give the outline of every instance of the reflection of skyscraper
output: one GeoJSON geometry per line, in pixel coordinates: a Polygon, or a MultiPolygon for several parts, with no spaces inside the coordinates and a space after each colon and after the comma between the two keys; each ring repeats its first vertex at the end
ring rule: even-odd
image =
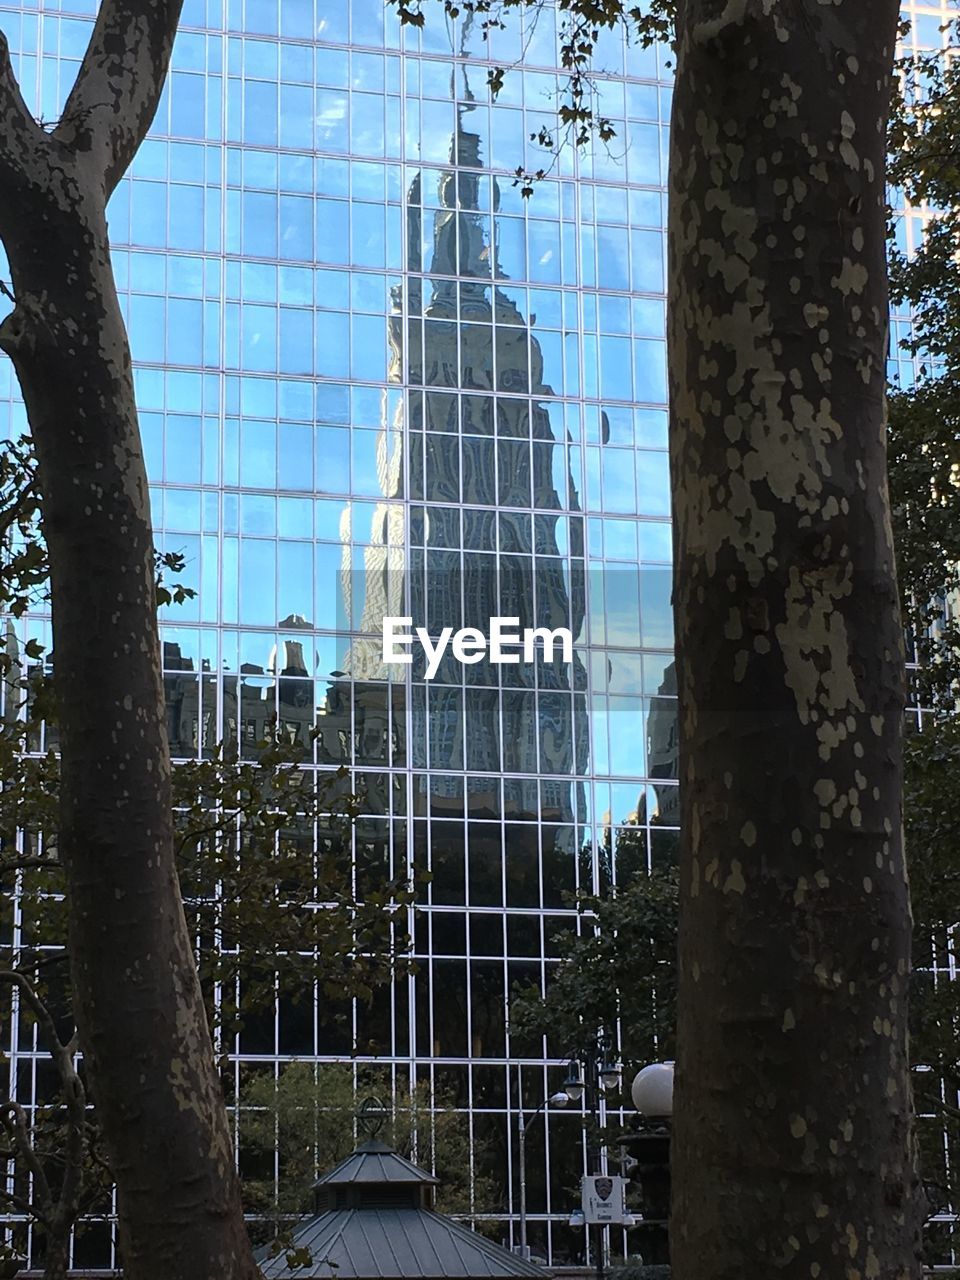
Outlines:
{"type": "MultiPolygon", "coordinates": [[[[412,271],[424,270],[424,240],[430,275],[412,275],[406,289],[394,288],[389,329],[391,379],[412,386],[406,439],[408,496],[424,503],[411,513],[415,548],[407,555],[403,522],[403,434],[396,424],[384,424],[378,458],[385,499],[376,506],[362,572],[344,584],[344,599],[363,602],[359,628],[345,664],[356,682],[385,677],[379,636],[384,615],[409,615],[435,635],[445,626],[475,626],[485,633],[493,616],[517,617],[519,627],[583,629],[583,522],[573,521],[563,555],[556,535],[560,508],[580,509],[573,476],[553,455],[558,444],[541,397],[552,396],[540,347],[515,302],[506,294],[489,220],[478,209],[480,138],[464,126],[470,103],[459,106],[449,163],[437,181],[438,208],[424,207],[421,174],[414,177],[408,196],[407,237],[412,271]]],[[[413,755],[437,771],[447,768],[525,774],[511,790],[510,809],[536,817],[545,805],[555,823],[575,820],[574,782],[563,780],[583,773],[587,762],[586,673],[578,652],[572,666],[543,662],[518,665],[504,689],[498,669],[485,663],[471,668],[450,667],[417,702],[408,723],[413,755]]],[[[455,782],[437,775],[417,784],[438,796],[455,782]]],[[[499,186],[493,179],[493,210],[499,209],[499,186]]],[[[423,681],[422,664],[414,663],[413,680],[423,681]]]]}

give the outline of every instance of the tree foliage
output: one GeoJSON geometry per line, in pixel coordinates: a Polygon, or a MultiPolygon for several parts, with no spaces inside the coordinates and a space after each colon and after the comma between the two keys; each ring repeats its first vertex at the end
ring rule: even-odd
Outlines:
{"type": "MultiPolygon", "coordinates": [[[[603,32],[623,28],[630,43],[643,47],[671,40],[677,0],[649,0],[638,6],[619,0],[558,0],[555,6],[559,17],[559,64],[565,74],[555,104],[555,127],[543,126],[529,136],[545,153],[544,166],[530,171],[521,164],[515,170],[514,180],[526,198],[533,194],[536,183],[555,167],[561,150],[566,146],[583,147],[595,140],[607,145],[617,134],[612,120],[604,113],[602,92],[596,77],[596,48],[603,32]]],[[[510,18],[521,13],[528,30],[536,24],[547,5],[547,0],[440,0],[446,20],[476,26],[484,32],[505,28],[510,18]]],[[[402,23],[419,28],[440,17],[427,14],[430,6],[422,0],[387,0],[397,8],[402,23]]],[[[488,69],[487,84],[495,101],[512,67],[495,66],[488,69]]]]}
{"type": "MultiPolygon", "coordinates": [[[[407,909],[413,900],[410,885],[383,873],[357,896],[351,840],[357,800],[346,788],[345,770],[318,776],[303,768],[303,748],[275,740],[264,743],[256,762],[238,760],[219,748],[209,760],[184,763],[174,773],[181,887],[188,921],[196,941],[200,975],[209,1018],[221,1045],[230,1046],[247,1021],[272,1012],[278,999],[295,1005],[319,999],[328,1023],[346,1016],[353,998],[369,1003],[377,987],[408,971],[407,909]]],[[[13,968],[0,979],[30,994],[31,1008],[39,1011],[40,1047],[51,1053],[58,1070],[57,1092],[37,1111],[33,1125],[11,1097],[6,1114],[19,1121],[9,1149],[17,1170],[64,1168],[81,1188],[70,1200],[73,1221],[102,1194],[103,1161],[93,1109],[84,1111],[82,1148],[73,1116],[63,1114],[65,1091],[62,1042],[52,1036],[55,1025],[73,1026],[66,973],[68,956],[61,870],[56,858],[57,759],[52,749],[39,758],[22,753],[26,721],[17,721],[12,730],[0,727],[0,817],[8,831],[17,831],[39,855],[5,854],[5,871],[19,875],[20,943],[0,948],[13,968]],[[51,1117],[71,1141],[50,1143],[51,1117]]],[[[41,1193],[32,1199],[17,1189],[11,1203],[34,1214],[45,1230],[51,1215],[41,1193]]],[[[69,1058],[83,1047],[73,1032],[69,1058]]]]}
{"type": "MultiPolygon", "coordinates": [[[[367,868],[361,885],[357,880],[352,837],[362,801],[349,790],[348,770],[314,772],[305,745],[290,742],[273,726],[250,760],[220,745],[205,758],[174,765],[173,798],[180,888],[197,957],[207,1013],[221,1045],[231,1045],[247,1020],[272,1012],[278,1000],[311,1004],[316,993],[330,1020],[344,1017],[352,999],[370,1002],[375,989],[408,971],[407,910],[414,898],[406,879],[391,876],[384,862],[367,868]]],[[[0,982],[8,998],[19,991],[20,1019],[37,1022],[40,1047],[51,1054],[56,1089],[31,1117],[11,1095],[2,1106],[15,1184],[0,1197],[36,1219],[46,1240],[44,1258],[49,1278],[60,1273],[73,1224],[104,1197],[106,1169],[96,1118],[77,1070],[79,1039],[74,1028],[69,995],[65,885],[58,855],[59,783],[55,705],[43,646],[34,639],[21,647],[11,624],[0,656],[4,714],[0,724],[0,888],[16,891],[20,938],[0,943],[0,982]],[[33,1174],[33,1195],[27,1190],[26,1173],[33,1174]]],[[[7,615],[19,619],[27,607],[48,605],[48,567],[30,442],[21,438],[0,446],[0,521],[13,552],[0,565],[0,596],[7,615]]],[[[177,551],[157,555],[158,598],[176,605],[191,593],[179,580],[184,558],[177,551]]]]}
{"type": "Polygon", "coordinates": [[[891,130],[891,180],[924,220],[923,239],[908,252],[896,239],[897,225],[891,225],[891,288],[894,301],[910,309],[914,319],[905,350],[919,359],[919,374],[913,385],[891,387],[889,437],[890,483],[904,612],[911,627],[918,661],[917,694],[922,703],[951,711],[957,698],[959,636],[955,596],[960,586],[960,261],[960,207],[957,202],[960,167],[960,71],[954,47],[947,52],[905,57],[900,64],[900,90],[891,130]]]}
{"type": "Polygon", "coordinates": [[[560,1056],[590,1049],[599,1027],[616,1034],[627,1079],[646,1062],[673,1057],[675,1038],[676,963],[678,883],[675,867],[635,872],[602,895],[583,895],[576,901],[580,914],[580,932],[558,938],[563,960],[549,979],[543,999],[536,993],[518,992],[511,1004],[511,1029],[529,1038],[546,1034],[553,1054],[560,1056]]]}
{"type": "MultiPolygon", "coordinates": [[[[918,217],[909,251],[892,223],[891,282],[894,299],[912,312],[913,322],[905,353],[916,358],[918,369],[914,382],[891,388],[889,437],[891,492],[904,612],[911,627],[916,660],[915,697],[926,708],[921,731],[907,743],[904,812],[915,920],[912,1038],[924,1176],[931,1213],[955,1210],[960,1201],[957,1155],[960,1144],[960,993],[956,982],[957,924],[960,919],[960,732],[960,610],[960,268],[957,251],[960,241],[960,95],[955,24],[949,25],[947,51],[906,56],[901,62],[900,95],[891,133],[891,177],[918,217]],[[917,243],[920,218],[924,233],[917,243]]],[[[928,1229],[928,1261],[941,1263],[950,1255],[952,1228],[936,1220],[928,1229]]]]}
{"type": "MultiPolygon", "coordinates": [[[[240,1148],[248,1210],[272,1221],[275,1227],[312,1209],[312,1191],[317,1175],[329,1171],[364,1139],[357,1127],[358,1102],[366,1096],[380,1097],[389,1115],[379,1138],[438,1178],[437,1210],[451,1214],[492,1213],[498,1203],[499,1189],[489,1175],[478,1173],[471,1184],[471,1149],[468,1118],[442,1090],[420,1080],[413,1089],[394,1092],[388,1072],[370,1065],[292,1063],[286,1065],[278,1076],[256,1075],[244,1086],[241,1099],[240,1148]]],[[[474,1148],[474,1160],[483,1165],[483,1150],[474,1148]]]]}

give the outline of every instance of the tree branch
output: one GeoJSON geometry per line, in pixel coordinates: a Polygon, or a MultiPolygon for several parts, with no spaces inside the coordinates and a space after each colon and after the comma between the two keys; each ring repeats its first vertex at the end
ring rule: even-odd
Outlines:
{"type": "Polygon", "coordinates": [[[58,869],[62,866],[57,859],[41,857],[26,856],[22,857],[0,858],[0,879],[12,873],[19,871],[32,870],[58,869]]]}
{"type": "Polygon", "coordinates": [[[8,1098],[0,1107],[0,1120],[7,1132],[14,1147],[26,1166],[33,1175],[37,1203],[31,1206],[31,1213],[43,1223],[48,1222],[54,1207],[50,1186],[42,1165],[31,1142],[25,1111],[18,1102],[8,1098]]]}
{"type": "Polygon", "coordinates": [[[103,0],[89,45],[53,137],[76,151],[93,151],[101,164],[106,198],[114,191],[151,125],[163,89],[183,0],[103,0]]]}
{"type": "Polygon", "coordinates": [[[0,538],[4,537],[9,530],[28,510],[31,504],[36,508],[38,497],[38,490],[35,476],[26,482],[16,495],[0,514],[0,538]]]}
{"type": "Polygon", "coordinates": [[[56,1048],[62,1051],[66,1048],[59,1038],[53,1018],[48,1009],[24,974],[16,970],[0,970],[0,982],[4,982],[17,986],[39,1025],[46,1034],[51,1043],[51,1050],[56,1048]]]}
{"type": "Polygon", "coordinates": [[[78,1045],[76,1033],[65,1043],[61,1041],[52,1015],[25,975],[15,970],[2,970],[0,974],[0,982],[8,982],[18,987],[49,1044],[49,1051],[57,1068],[63,1088],[68,1110],[74,1119],[78,1116],[81,1126],[85,1118],[83,1105],[77,1113],[76,1104],[77,1097],[85,1092],[74,1066],[74,1058],[78,1045]]]}
{"type": "Polygon", "coordinates": [[[38,1218],[36,1207],[24,1197],[0,1187],[0,1201],[5,1201],[24,1214],[33,1218],[38,1218]]]}
{"type": "Polygon", "coordinates": [[[46,142],[46,136],[27,108],[13,70],[6,35],[0,30],[0,171],[7,180],[15,182],[22,177],[46,142]]]}
{"type": "Polygon", "coordinates": [[[25,975],[14,969],[0,970],[0,982],[7,982],[18,988],[49,1042],[50,1054],[60,1077],[60,1087],[67,1110],[67,1147],[64,1152],[64,1173],[58,1198],[53,1198],[44,1170],[30,1140],[23,1109],[18,1102],[5,1102],[5,1123],[14,1144],[41,1185],[40,1196],[47,1222],[53,1226],[70,1225],[76,1218],[83,1185],[83,1138],[87,1117],[87,1094],[73,1061],[77,1057],[78,1040],[76,1031],[66,1044],[61,1040],[53,1016],[25,975]],[[13,1116],[13,1126],[6,1122],[8,1116],[13,1116]]]}

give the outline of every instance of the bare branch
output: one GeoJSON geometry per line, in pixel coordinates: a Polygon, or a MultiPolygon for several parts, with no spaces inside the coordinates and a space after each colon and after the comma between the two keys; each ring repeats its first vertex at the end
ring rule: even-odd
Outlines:
{"type": "Polygon", "coordinates": [[[11,1205],[20,1212],[30,1217],[38,1217],[36,1206],[23,1197],[0,1186],[0,1201],[5,1201],[11,1205]]]}
{"type": "Polygon", "coordinates": [[[126,170],[153,120],[164,84],[183,0],[103,0],[89,45],[60,121],[51,136],[79,152],[92,150],[102,166],[105,194],[108,198],[126,170]]]}
{"type": "Polygon", "coordinates": [[[0,173],[12,178],[22,175],[35,158],[40,148],[46,144],[46,135],[31,115],[23,99],[11,62],[8,42],[4,33],[0,30],[0,173]]]}
{"type": "Polygon", "coordinates": [[[59,1037],[52,1015],[25,975],[17,970],[0,970],[0,982],[4,982],[17,986],[39,1025],[46,1034],[52,1049],[57,1048],[64,1051],[65,1047],[59,1037]]]}
{"type": "Polygon", "coordinates": [[[33,870],[58,869],[62,866],[57,859],[31,856],[19,857],[15,856],[8,858],[0,858],[0,879],[7,875],[20,871],[33,870]]]}
{"type": "Polygon", "coordinates": [[[7,1114],[13,1118],[13,1127],[5,1120],[11,1139],[37,1178],[42,1180],[40,1197],[47,1220],[52,1224],[72,1223],[78,1211],[83,1181],[84,1138],[86,1119],[86,1092],[75,1066],[78,1038],[76,1031],[66,1043],[61,1041],[52,1015],[25,975],[15,970],[0,971],[0,981],[16,985],[33,1013],[49,1044],[49,1051],[58,1071],[67,1114],[68,1134],[63,1156],[65,1167],[58,1200],[54,1202],[46,1177],[31,1144],[22,1109],[13,1100],[5,1103],[7,1114]]]}
{"type": "Polygon", "coordinates": [[[43,1222],[48,1221],[54,1208],[54,1203],[50,1187],[44,1168],[35,1151],[30,1138],[29,1127],[23,1107],[16,1101],[9,1099],[0,1105],[0,1121],[6,1130],[15,1149],[26,1166],[33,1175],[37,1202],[33,1205],[31,1213],[43,1222]]]}
{"type": "Polygon", "coordinates": [[[924,1104],[939,1111],[944,1115],[956,1120],[960,1120],[960,1109],[948,1103],[933,1093],[925,1091],[917,1095],[924,1104]]]}
{"type": "Polygon", "coordinates": [[[7,982],[17,986],[34,1016],[48,1043],[49,1051],[58,1071],[71,1123],[83,1124],[85,1116],[85,1096],[83,1086],[75,1069],[76,1035],[66,1043],[61,1041],[52,1014],[24,974],[15,970],[2,970],[0,974],[0,982],[7,982]]]}

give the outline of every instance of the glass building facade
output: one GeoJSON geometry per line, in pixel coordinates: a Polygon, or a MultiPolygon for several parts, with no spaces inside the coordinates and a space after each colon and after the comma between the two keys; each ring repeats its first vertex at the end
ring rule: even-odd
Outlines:
{"type": "MultiPolygon", "coordinates": [[[[560,1060],[510,1035],[511,990],[547,982],[560,934],[581,928],[572,897],[674,856],[677,813],[666,398],[665,287],[666,126],[671,92],[668,51],[628,46],[622,32],[604,33],[598,51],[600,105],[617,132],[609,146],[567,147],[527,201],[512,176],[545,163],[531,136],[554,125],[559,76],[556,16],[549,8],[490,32],[428,4],[425,29],[404,28],[380,0],[188,0],[156,123],[109,206],[116,275],[130,334],[158,542],[185,555],[195,599],[166,611],[164,649],[171,747],[178,758],[197,758],[221,740],[253,746],[272,717],[310,748],[318,772],[346,766],[363,808],[353,834],[357,864],[432,873],[411,922],[418,971],[334,1024],[318,995],[251,1021],[228,1050],[240,1106],[246,1079],[297,1060],[377,1063],[399,1094],[423,1080],[462,1110],[478,1164],[497,1169],[497,1196],[472,1202],[473,1219],[516,1241],[518,1097],[531,1110],[559,1085],[560,1060]],[[574,661],[517,668],[447,664],[428,682],[422,664],[385,666],[377,635],[383,614],[408,614],[434,630],[500,614],[574,632],[574,661]],[[513,66],[491,102],[487,71],[513,66]]],[[[3,1],[0,18],[26,98],[44,120],[56,119],[90,35],[96,0],[3,1]]],[[[536,1122],[527,1145],[531,1245],[558,1262],[582,1257],[583,1237],[566,1226],[582,1164],[580,1117],[549,1113],[536,1122]]],[[[44,1056],[28,1027],[10,1045],[23,1104],[44,1096],[44,1056]]],[[[76,1265],[112,1264],[109,1224],[78,1244],[76,1265]]],[[[13,434],[25,425],[11,367],[1,360],[0,392],[13,434]]],[[[918,31],[941,21],[940,7],[916,5],[918,31]]],[[[50,641],[41,615],[22,629],[50,641]]]]}
{"type": "MultiPolygon", "coordinates": [[[[565,151],[528,201],[512,179],[517,167],[540,168],[545,158],[529,136],[553,124],[559,79],[556,15],[489,33],[429,5],[425,29],[404,28],[381,0],[187,0],[159,116],[109,208],[116,275],[130,335],[158,542],[185,555],[195,599],[167,611],[163,639],[172,752],[194,758],[222,741],[254,745],[272,716],[305,744],[316,721],[315,768],[347,767],[363,808],[354,830],[357,865],[431,872],[413,918],[417,972],[334,1024],[321,998],[279,1003],[274,1018],[252,1018],[229,1050],[241,1106],[246,1079],[296,1060],[377,1062],[398,1094],[423,1081],[463,1111],[476,1159],[498,1190],[470,1207],[499,1238],[516,1238],[518,1089],[530,1109],[558,1086],[562,1068],[542,1044],[515,1044],[508,1027],[511,989],[545,981],[560,933],[578,928],[572,894],[616,879],[618,843],[633,861],[672,857],[674,802],[664,299],[665,129],[671,86],[665,51],[629,49],[621,32],[601,41],[601,104],[618,132],[609,147],[565,151]],[[385,667],[378,637],[383,613],[408,614],[433,629],[515,615],[523,626],[566,626],[576,639],[572,663],[446,665],[428,682],[422,664],[385,667]],[[522,59],[492,103],[486,73],[522,59]]],[[[91,32],[94,0],[64,0],[56,6],[0,4],[0,16],[27,99],[44,119],[56,119],[91,32]]],[[[580,1118],[551,1114],[531,1129],[527,1155],[531,1245],[561,1259],[584,1249],[566,1223],[582,1163],[580,1118]]],[[[30,1032],[14,1048],[25,1103],[33,1102],[44,1060],[30,1032]]],[[[105,1231],[81,1240],[77,1262],[109,1264],[105,1231]]],[[[24,424],[11,370],[4,360],[0,380],[14,432],[24,424]]],[[[41,616],[26,627],[49,639],[41,616]]]]}

